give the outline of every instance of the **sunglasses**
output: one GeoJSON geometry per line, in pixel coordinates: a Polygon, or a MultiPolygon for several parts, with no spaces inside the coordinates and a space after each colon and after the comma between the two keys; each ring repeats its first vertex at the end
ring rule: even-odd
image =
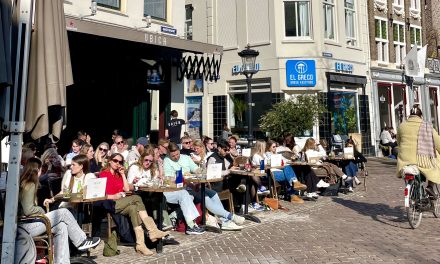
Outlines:
{"type": "Polygon", "coordinates": [[[118,145],[123,143],[123,141],[122,141],[118,141],[120,142],[114,142],[118,145]]]}
{"type": "Polygon", "coordinates": [[[154,161],[150,159],[145,159],[142,161],[152,163],[154,161]]]}
{"type": "Polygon", "coordinates": [[[192,142],[190,141],[188,142],[184,142],[181,144],[190,144],[192,142]]]}
{"type": "Polygon", "coordinates": [[[115,163],[119,163],[120,165],[124,165],[124,162],[121,160],[116,159],[112,159],[113,162],[115,163]]]}
{"type": "Polygon", "coordinates": [[[99,150],[102,151],[107,152],[109,150],[104,148],[99,147],[99,150]]]}

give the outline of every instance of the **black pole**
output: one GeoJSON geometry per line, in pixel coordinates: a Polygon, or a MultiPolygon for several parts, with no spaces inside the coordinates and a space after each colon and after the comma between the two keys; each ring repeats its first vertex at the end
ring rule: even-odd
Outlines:
{"type": "Polygon", "coordinates": [[[246,74],[246,78],[248,93],[248,145],[250,148],[253,144],[252,122],[252,93],[251,82],[252,74],[246,74]]]}

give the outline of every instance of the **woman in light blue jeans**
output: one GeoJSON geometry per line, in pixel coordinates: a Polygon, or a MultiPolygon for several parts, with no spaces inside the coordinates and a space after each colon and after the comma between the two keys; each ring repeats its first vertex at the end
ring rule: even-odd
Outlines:
{"type": "MultiPolygon", "coordinates": [[[[68,209],[63,208],[55,210],[46,214],[44,209],[36,205],[36,194],[38,183],[38,178],[41,171],[41,161],[36,158],[30,158],[26,164],[20,177],[20,182],[19,207],[18,216],[29,216],[43,214],[49,219],[54,237],[54,262],[57,264],[70,264],[69,238],[75,247],[80,250],[84,250],[90,248],[95,247],[100,243],[100,238],[88,238],[81,228],[78,225],[75,219],[68,209]]],[[[46,227],[44,223],[38,220],[31,222],[20,224],[32,237],[46,233],[46,227]]],[[[45,206],[53,202],[53,198],[44,200],[45,206]]]]}

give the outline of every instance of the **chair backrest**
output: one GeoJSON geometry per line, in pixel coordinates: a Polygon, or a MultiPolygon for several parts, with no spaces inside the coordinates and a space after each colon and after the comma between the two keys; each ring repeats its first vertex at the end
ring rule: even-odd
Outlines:
{"type": "Polygon", "coordinates": [[[246,162],[250,159],[247,157],[241,156],[237,156],[239,157],[234,158],[234,163],[233,161],[234,166],[239,166],[240,164],[244,164],[242,165],[246,164],[246,162]]]}

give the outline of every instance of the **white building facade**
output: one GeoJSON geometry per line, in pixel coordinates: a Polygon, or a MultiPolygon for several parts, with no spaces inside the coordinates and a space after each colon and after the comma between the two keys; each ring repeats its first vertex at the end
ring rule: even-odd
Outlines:
{"type": "Polygon", "coordinates": [[[241,111],[236,105],[247,104],[245,77],[239,74],[242,59],[236,54],[248,45],[261,53],[257,58],[259,72],[252,78],[253,116],[254,130],[257,138],[264,136],[258,125],[258,119],[266,111],[271,108],[272,104],[298,94],[318,94],[327,106],[329,113],[323,116],[322,125],[316,126],[313,132],[305,131],[304,135],[294,135],[300,137],[330,138],[332,134],[362,133],[362,148],[365,153],[371,152],[374,141],[371,136],[370,107],[371,90],[369,88],[369,45],[367,11],[366,1],[352,0],[337,1],[333,0],[283,0],[249,0],[245,1],[231,0],[211,0],[205,1],[187,0],[187,31],[192,31],[191,37],[195,40],[204,41],[222,46],[224,50],[219,82],[206,84],[204,103],[204,121],[209,123],[204,128],[204,135],[219,136],[224,123],[228,124],[234,134],[245,136],[247,131],[246,111],[241,111]],[[188,13],[193,17],[189,20],[188,13]]]}

